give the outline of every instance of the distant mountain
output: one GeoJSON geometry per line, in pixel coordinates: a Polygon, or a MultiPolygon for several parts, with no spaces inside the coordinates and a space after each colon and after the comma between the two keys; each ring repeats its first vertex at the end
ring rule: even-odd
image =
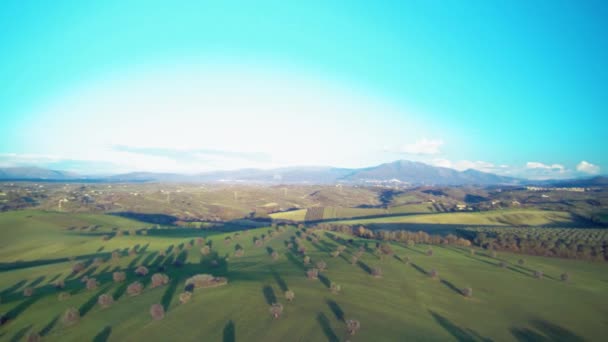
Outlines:
{"type": "MultiPolygon", "coordinates": [[[[587,187],[608,186],[608,176],[596,176],[591,178],[574,179],[564,180],[551,180],[540,182],[535,182],[541,185],[557,187],[587,187]]],[[[532,181],[528,183],[533,183],[532,181]]]]}
{"type": "Polygon", "coordinates": [[[64,171],[52,170],[36,167],[13,167],[11,168],[4,168],[0,169],[0,179],[4,180],[64,180],[80,178],[82,177],[74,173],[64,171]]]}
{"type": "Polygon", "coordinates": [[[501,176],[470,169],[463,172],[448,168],[432,166],[425,163],[403,160],[383,164],[373,167],[361,169],[355,171],[343,179],[353,182],[365,182],[396,181],[413,184],[442,185],[473,185],[508,184],[518,184],[519,180],[514,178],[501,176]]]}
{"type": "MultiPolygon", "coordinates": [[[[433,166],[419,162],[400,160],[394,162],[382,164],[373,167],[352,169],[327,167],[296,167],[269,169],[245,169],[225,171],[216,171],[194,174],[161,173],[147,172],[137,172],[100,177],[84,176],[68,172],[31,167],[11,168],[0,169],[0,180],[29,180],[52,181],[94,182],[181,182],[202,183],[221,182],[244,183],[277,184],[333,184],[337,183],[354,184],[392,184],[433,185],[510,185],[532,184],[532,181],[524,180],[492,174],[470,169],[465,171],[458,171],[453,169],[433,166]]],[[[597,177],[590,179],[582,179],[560,182],[571,186],[583,186],[606,185],[608,181],[607,177],[597,177]]],[[[549,184],[559,184],[558,180],[544,183],[549,184]]]]}

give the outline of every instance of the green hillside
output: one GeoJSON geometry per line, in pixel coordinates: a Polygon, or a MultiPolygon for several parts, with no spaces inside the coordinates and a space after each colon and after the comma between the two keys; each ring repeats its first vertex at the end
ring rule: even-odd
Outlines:
{"type": "Polygon", "coordinates": [[[528,256],[523,267],[516,263],[523,256],[501,253],[496,260],[479,251],[472,256],[467,248],[433,246],[434,256],[424,255],[430,246],[418,245],[413,247],[391,244],[397,256],[380,258],[371,252],[374,241],[356,239],[350,244],[343,239],[331,239],[333,233],[315,232],[320,238],[317,243],[302,237],[301,242],[314,263],[323,259],[328,265],[317,281],[307,279],[301,255],[286,245],[302,233],[291,226],[280,232],[270,227],[235,233],[209,234],[203,230],[175,228],[141,230],[134,235],[115,236],[106,242],[101,237],[114,229],[137,229],[147,226],[139,222],[103,215],[73,215],[28,211],[0,213],[1,240],[0,269],[0,312],[6,320],[0,328],[0,341],[22,340],[31,332],[37,332],[47,341],[166,341],[177,336],[184,341],[306,341],[433,340],[486,340],[509,341],[538,339],[559,340],[602,340],[606,334],[605,309],[608,305],[608,268],[607,264],[528,256]],[[188,277],[202,272],[228,278],[228,285],[212,288],[195,289],[190,303],[180,304],[179,299],[188,277]],[[91,260],[95,255],[105,259],[99,266],[90,265],[77,276],[71,275],[72,265],[79,260],[91,260]],[[61,315],[70,307],[78,309],[82,317],[76,325],[64,326],[61,315]],[[150,277],[161,268],[171,278],[167,285],[150,288],[150,277]],[[146,286],[141,295],[132,297],[125,293],[125,286],[137,279],[146,286]],[[355,336],[348,336],[344,320],[359,319],[362,328],[355,336]],[[166,311],[163,320],[153,320],[149,313],[150,305],[162,304],[166,311]],[[101,281],[97,289],[87,290],[78,278],[84,274],[101,281]],[[97,304],[97,297],[104,293],[114,295],[115,303],[105,310],[97,304]],[[279,319],[273,319],[268,310],[272,302],[281,302],[285,310],[279,319]],[[196,241],[201,236],[212,246],[210,255],[202,256],[196,241]],[[112,271],[125,270],[128,278],[123,284],[112,282],[112,271]],[[355,266],[350,263],[351,255],[367,242],[368,246],[355,266]],[[147,265],[151,272],[142,278],[133,272],[138,265],[147,265]],[[257,248],[252,240],[270,232],[274,235],[257,248]],[[333,259],[329,253],[344,242],[346,251],[333,259]],[[65,279],[66,288],[58,291],[50,284],[59,279],[65,279]],[[372,277],[368,270],[374,267],[382,268],[382,278],[372,277]],[[288,289],[296,293],[293,302],[286,302],[283,293],[288,289]],[[473,288],[473,296],[467,299],[459,291],[467,286],[473,288]],[[109,253],[121,249],[120,261],[109,261],[109,253]],[[335,294],[328,289],[331,282],[341,285],[342,292],[335,294]],[[27,286],[35,289],[32,297],[24,297],[22,293],[27,286]],[[60,292],[70,292],[71,298],[61,301],[57,300],[60,292]],[[240,258],[233,254],[238,243],[245,251],[240,258]],[[544,271],[544,279],[534,279],[533,270],[544,271]],[[566,282],[558,280],[567,271],[571,279],[566,282]],[[193,248],[173,251],[194,241],[193,248]],[[131,256],[127,251],[137,245],[140,250],[131,256]],[[433,280],[428,274],[434,268],[439,278],[433,280]],[[95,229],[66,228],[101,225],[95,229]],[[276,261],[270,256],[274,250],[279,254],[276,261]],[[508,264],[504,269],[498,266],[500,260],[508,264]],[[166,257],[158,256],[161,250],[168,251],[166,257]],[[61,258],[75,257],[74,262],[61,258]],[[412,263],[402,262],[408,256],[412,263]]]}

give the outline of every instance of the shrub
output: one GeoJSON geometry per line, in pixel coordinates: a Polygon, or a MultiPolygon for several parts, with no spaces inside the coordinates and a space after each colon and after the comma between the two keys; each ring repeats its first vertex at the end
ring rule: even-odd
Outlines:
{"type": "Polygon", "coordinates": [[[93,290],[97,288],[98,287],[98,283],[96,279],[94,278],[89,278],[86,283],[86,286],[87,290],[93,290]]]}
{"type": "Polygon", "coordinates": [[[192,296],[192,292],[186,291],[187,292],[182,292],[179,296],[179,300],[181,304],[184,304],[190,301],[192,296]]]}
{"type": "Polygon", "coordinates": [[[279,256],[278,252],[274,251],[271,253],[271,257],[273,260],[274,261],[278,260],[279,256]]]}
{"type": "Polygon", "coordinates": [[[151,287],[154,288],[162,286],[168,284],[169,281],[169,277],[166,275],[162,273],[155,273],[151,278],[151,287]]]}
{"type": "Polygon", "coordinates": [[[471,297],[472,297],[473,291],[471,287],[467,287],[463,289],[462,288],[461,292],[463,296],[468,298],[471,297]]]}
{"type": "Polygon", "coordinates": [[[135,296],[140,295],[144,288],[143,284],[140,282],[137,281],[132,283],[127,287],[127,294],[130,296],[135,296]]]}
{"type": "Polygon", "coordinates": [[[307,270],[307,275],[308,279],[318,279],[318,269],[314,268],[307,270]]]}
{"type": "Polygon", "coordinates": [[[278,319],[282,313],[283,312],[283,308],[282,304],[278,303],[275,303],[271,305],[270,310],[271,315],[276,319],[278,319]]]}
{"type": "Polygon", "coordinates": [[[379,267],[373,267],[371,270],[371,272],[372,276],[377,277],[382,277],[382,269],[379,267]]]}
{"type": "Polygon", "coordinates": [[[426,255],[429,256],[433,256],[433,252],[434,253],[432,249],[428,249],[430,250],[427,250],[426,255]]]}
{"type": "Polygon", "coordinates": [[[153,320],[161,320],[164,318],[165,310],[164,312],[164,307],[160,304],[153,304],[150,308],[149,312],[153,320]]]}
{"type": "Polygon", "coordinates": [[[206,246],[204,246],[200,249],[200,253],[205,256],[210,254],[210,248],[207,244],[206,246]]]}
{"type": "Polygon", "coordinates": [[[310,264],[311,260],[309,256],[304,256],[304,257],[303,261],[305,265],[306,265],[310,264]]]}
{"type": "Polygon", "coordinates": [[[98,303],[102,308],[106,308],[112,305],[114,301],[112,295],[108,294],[103,294],[98,297],[98,303]]]}
{"type": "Polygon", "coordinates": [[[146,276],[149,272],[149,270],[144,266],[140,266],[136,268],[135,273],[136,274],[140,276],[146,276]]]}
{"type": "Polygon", "coordinates": [[[79,310],[73,307],[66,309],[62,319],[64,325],[67,326],[71,326],[77,323],[80,319],[80,314],[79,310]]]}
{"type": "Polygon", "coordinates": [[[295,293],[293,291],[289,290],[287,290],[284,295],[287,301],[292,302],[295,297],[295,293]]]}
{"type": "Polygon", "coordinates": [[[23,290],[23,296],[27,297],[31,297],[34,293],[34,289],[30,287],[28,287],[23,290]]]}
{"type": "Polygon", "coordinates": [[[330,291],[334,294],[338,294],[341,290],[341,285],[338,284],[334,282],[331,282],[330,287],[330,291]]]}
{"type": "Polygon", "coordinates": [[[568,281],[570,277],[568,273],[567,272],[560,275],[560,279],[563,281],[568,281]]]}
{"type": "Polygon", "coordinates": [[[81,272],[85,269],[85,265],[81,262],[76,262],[72,267],[72,272],[75,274],[81,272]]]}
{"type": "Polygon", "coordinates": [[[126,279],[126,275],[125,272],[117,271],[118,272],[113,272],[113,281],[119,283],[117,282],[122,282],[126,279]]]}
{"type": "Polygon", "coordinates": [[[429,272],[429,276],[434,279],[436,279],[437,278],[439,273],[438,272],[437,270],[433,269],[429,272]]]}
{"type": "Polygon", "coordinates": [[[60,294],[59,292],[58,299],[59,301],[63,301],[69,299],[71,297],[70,293],[66,292],[61,292],[60,294]]]}
{"type": "Polygon", "coordinates": [[[58,289],[63,289],[65,286],[65,281],[62,279],[57,279],[53,284],[54,287],[58,289]]]}
{"type": "Polygon", "coordinates": [[[317,261],[316,265],[319,270],[319,271],[323,271],[327,268],[327,264],[322,260],[318,262],[317,261]]]}
{"type": "Polygon", "coordinates": [[[346,321],[347,329],[347,330],[350,335],[355,335],[358,330],[360,329],[360,323],[358,320],[350,319],[346,321]]]}
{"type": "Polygon", "coordinates": [[[534,271],[534,277],[538,279],[542,279],[543,277],[543,272],[538,270],[534,271]]]}

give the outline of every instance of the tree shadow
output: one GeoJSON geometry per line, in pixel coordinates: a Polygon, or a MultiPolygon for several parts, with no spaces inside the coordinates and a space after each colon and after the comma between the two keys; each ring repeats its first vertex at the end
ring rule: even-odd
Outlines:
{"type": "Polygon", "coordinates": [[[91,297],[84,303],[83,303],[79,309],[80,315],[82,317],[84,316],[94,307],[98,300],[98,297],[107,291],[108,287],[105,287],[99,291],[91,297]]]}
{"type": "Polygon", "coordinates": [[[337,320],[344,322],[345,320],[344,312],[341,308],[335,301],[331,300],[326,300],[326,302],[328,305],[330,309],[334,314],[335,315],[337,320]]]}
{"type": "Polygon", "coordinates": [[[5,289],[0,292],[0,296],[4,297],[7,294],[9,294],[17,290],[23,286],[27,283],[27,280],[22,280],[20,281],[19,281],[13,285],[5,289]]]}
{"type": "Polygon", "coordinates": [[[320,273],[318,275],[319,281],[323,284],[328,288],[330,288],[331,282],[327,277],[320,273]]]}
{"type": "Polygon", "coordinates": [[[93,338],[93,342],[106,342],[111,334],[112,330],[111,326],[106,326],[93,338]]]}
{"type": "Polygon", "coordinates": [[[31,325],[24,327],[16,332],[13,336],[9,341],[12,342],[17,342],[22,341],[22,340],[30,329],[31,329],[32,325],[31,325]]]}
{"type": "Polygon", "coordinates": [[[265,285],[262,290],[263,292],[263,294],[268,305],[273,305],[271,304],[277,303],[277,299],[274,291],[271,286],[267,285],[265,285]]]}
{"type": "Polygon", "coordinates": [[[158,252],[152,252],[154,253],[149,253],[146,257],[142,262],[141,264],[147,266],[149,266],[156,257],[158,254],[158,252]]]}
{"type": "Polygon", "coordinates": [[[28,287],[35,287],[41,283],[43,282],[46,277],[45,276],[41,276],[37,278],[28,285],[28,287]]]}
{"type": "Polygon", "coordinates": [[[549,342],[550,340],[545,336],[533,330],[526,328],[519,328],[513,327],[509,329],[511,333],[517,341],[524,342],[549,342]]]}
{"type": "Polygon", "coordinates": [[[470,329],[462,328],[458,326],[445,317],[438,314],[432,311],[429,311],[432,316],[438,324],[454,337],[458,341],[476,341],[489,342],[493,340],[483,337],[474,331],[470,329]]]}
{"type": "Polygon", "coordinates": [[[307,270],[303,262],[293,255],[294,254],[290,251],[291,252],[286,253],[287,259],[291,262],[297,267],[301,270],[303,271],[307,270]]]}
{"type": "Polygon", "coordinates": [[[39,334],[42,338],[43,337],[49,334],[50,332],[54,327],[57,323],[59,319],[59,315],[56,315],[52,320],[39,331],[39,334]]]}
{"type": "Polygon", "coordinates": [[[327,317],[324,313],[320,312],[319,312],[317,316],[317,320],[319,323],[322,329],[328,340],[328,341],[333,342],[338,342],[339,340],[337,336],[331,327],[330,323],[327,317]]]}
{"type": "Polygon", "coordinates": [[[19,316],[22,313],[30,306],[40,297],[38,296],[36,297],[32,297],[23,301],[12,309],[7,312],[6,312],[4,316],[6,320],[13,320],[19,316]]]}
{"type": "Polygon", "coordinates": [[[288,288],[287,284],[284,280],[276,270],[272,269],[272,274],[282,292],[284,292],[288,290],[288,288]]]}
{"type": "MultiPolygon", "coordinates": [[[[532,326],[545,335],[547,337],[543,340],[550,341],[564,342],[568,341],[581,342],[585,340],[573,332],[565,328],[547,321],[538,319],[535,319],[530,322],[532,326]]],[[[529,329],[520,329],[520,331],[529,332],[529,329]]]]}
{"type": "Polygon", "coordinates": [[[424,275],[427,275],[427,272],[421,267],[414,263],[411,263],[411,266],[419,272],[424,275]]]}
{"type": "Polygon", "coordinates": [[[225,342],[235,342],[236,340],[235,323],[231,320],[229,320],[225,326],[223,330],[223,337],[222,341],[225,342]]]}
{"type": "Polygon", "coordinates": [[[451,290],[458,294],[462,294],[462,290],[461,290],[458,288],[452,283],[447,280],[443,279],[442,278],[440,282],[451,290]]]}
{"type": "Polygon", "coordinates": [[[169,309],[169,306],[174,295],[176,291],[179,280],[177,277],[173,277],[170,282],[161,299],[161,303],[166,313],[169,309]]]}
{"type": "Polygon", "coordinates": [[[357,260],[357,265],[364,271],[369,274],[373,273],[372,272],[371,268],[366,264],[364,262],[359,260],[358,262],[357,260]]]}

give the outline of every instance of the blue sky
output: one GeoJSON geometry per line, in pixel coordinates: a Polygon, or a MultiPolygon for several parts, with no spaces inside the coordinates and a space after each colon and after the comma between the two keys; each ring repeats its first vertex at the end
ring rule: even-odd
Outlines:
{"type": "Polygon", "coordinates": [[[604,173],[608,168],[608,133],[608,64],[608,4],[603,1],[349,1],[264,2],[254,1],[96,1],[8,1],[0,5],[0,166],[38,165],[87,173],[110,173],[136,170],[186,172],[247,167],[271,167],[297,165],[367,166],[399,159],[410,159],[460,169],[472,168],[503,174],[535,178],[561,178],[604,173]]]}

